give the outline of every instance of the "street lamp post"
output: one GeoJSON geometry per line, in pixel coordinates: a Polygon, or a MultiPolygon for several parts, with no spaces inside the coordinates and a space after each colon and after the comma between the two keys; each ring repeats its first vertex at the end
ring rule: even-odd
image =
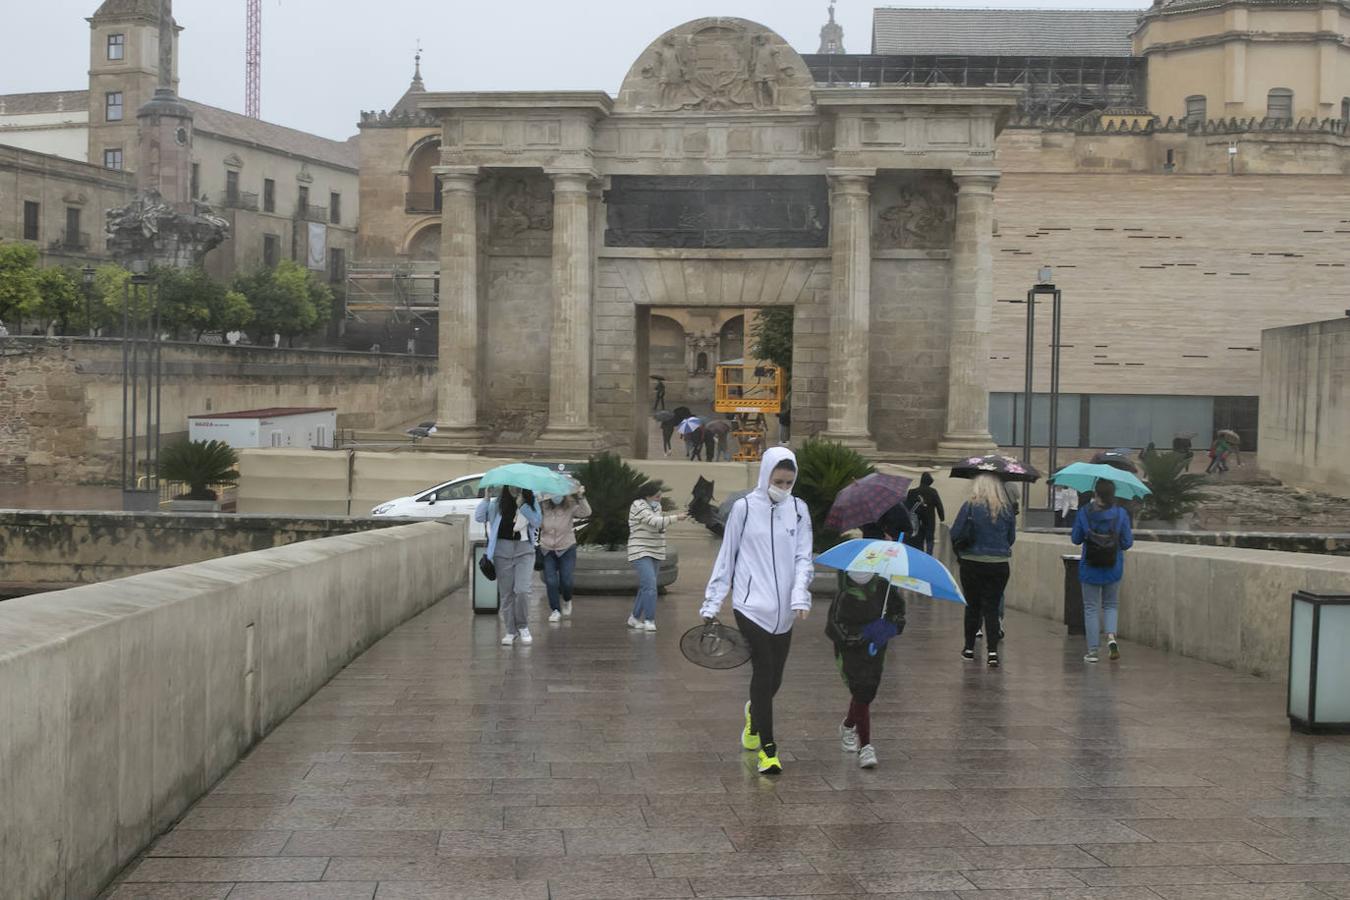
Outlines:
{"type": "Polygon", "coordinates": [[[82,276],[87,328],[90,337],[95,337],[95,328],[92,316],[92,294],[96,270],[91,266],[85,266],[82,270],[82,276]]]}
{"type": "MultiPolygon", "coordinates": [[[[1035,329],[1035,307],[1039,296],[1046,295],[1052,299],[1052,325],[1049,411],[1048,460],[1049,475],[1057,470],[1058,436],[1058,407],[1060,388],[1061,337],[1061,309],[1062,293],[1053,282],[1053,270],[1048,266],[1040,269],[1037,282],[1027,293],[1026,353],[1023,416],[1023,459],[1029,464],[1031,460],[1034,387],[1035,329]]],[[[1023,509],[1030,509],[1030,483],[1023,483],[1023,509]]],[[[1047,507],[1053,508],[1053,487],[1047,479],[1047,507]]]]}
{"type": "Polygon", "coordinates": [[[159,493],[158,463],[160,447],[162,360],[157,286],[149,275],[140,272],[132,275],[124,289],[122,332],[122,475],[123,509],[127,511],[153,511],[158,509],[159,493]],[[145,485],[140,484],[138,473],[143,467],[146,479],[145,485]]]}

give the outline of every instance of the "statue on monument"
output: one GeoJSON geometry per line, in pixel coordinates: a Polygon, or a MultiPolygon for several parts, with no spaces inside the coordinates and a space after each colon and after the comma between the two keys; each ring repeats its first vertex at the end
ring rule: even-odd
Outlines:
{"type": "Polygon", "coordinates": [[[780,61],[778,49],[774,46],[768,34],[761,33],[752,38],[751,55],[751,79],[753,83],[755,104],[757,108],[768,109],[777,107],[779,82],[790,69],[780,61]]]}
{"type": "Polygon", "coordinates": [[[659,104],[662,109],[680,109],[684,104],[681,97],[689,81],[689,66],[687,56],[680,40],[675,35],[667,35],[656,50],[656,63],[643,71],[655,77],[659,85],[659,104]]]}

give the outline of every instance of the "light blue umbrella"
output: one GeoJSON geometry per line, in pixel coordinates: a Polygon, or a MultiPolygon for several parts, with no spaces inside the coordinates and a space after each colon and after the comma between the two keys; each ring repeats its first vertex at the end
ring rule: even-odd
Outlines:
{"type": "Polygon", "coordinates": [[[1052,476],[1050,481],[1055,484],[1065,485],[1082,493],[1092,491],[1097,481],[1103,479],[1111,481],[1116,485],[1116,496],[1121,499],[1135,499],[1149,495],[1151,491],[1135,474],[1108,465],[1077,462],[1066,466],[1052,476]]]}
{"type": "Polygon", "coordinates": [[[821,565],[850,572],[878,574],[887,577],[892,585],[930,597],[965,604],[964,598],[950,571],[937,559],[917,549],[901,543],[867,539],[854,539],[839,544],[819,555],[815,561],[821,565]]]}
{"type": "Polygon", "coordinates": [[[512,486],[532,491],[536,494],[551,494],[564,497],[576,491],[576,483],[567,475],[539,465],[524,463],[513,463],[496,467],[486,472],[479,484],[480,488],[512,486]]]}

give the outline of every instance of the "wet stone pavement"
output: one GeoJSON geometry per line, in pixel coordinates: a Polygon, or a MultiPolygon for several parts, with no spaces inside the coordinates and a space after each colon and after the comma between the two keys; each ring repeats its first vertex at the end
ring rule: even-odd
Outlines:
{"type": "Polygon", "coordinates": [[[960,660],[960,607],[915,600],[873,711],[873,737],[882,765],[866,772],[838,748],[837,727],[848,702],[822,631],[823,608],[798,628],[776,712],[784,774],[771,780],[756,774],[737,743],[749,671],[706,672],[683,661],[676,640],[692,624],[714,545],[681,525],[682,577],[660,604],[655,635],[626,630],[627,599],[579,597],[572,619],[549,626],[541,590],[532,611],[534,646],[500,647],[495,617],[474,616],[461,593],[402,626],[353,663],[262,742],[108,891],[114,898],[482,898],[901,897],[928,900],[1271,900],[1350,898],[1350,739],[1292,737],[1285,722],[1283,685],[1125,643],[1119,663],[1083,664],[1081,644],[1051,621],[1010,613],[1003,669],[960,660]]]}

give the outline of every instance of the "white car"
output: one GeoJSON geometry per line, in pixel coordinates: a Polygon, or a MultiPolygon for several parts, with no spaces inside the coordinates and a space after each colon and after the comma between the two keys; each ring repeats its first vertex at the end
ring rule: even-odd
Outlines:
{"type": "Polygon", "coordinates": [[[398,498],[382,503],[371,510],[371,517],[398,517],[427,518],[461,514],[472,516],[480,499],[479,483],[485,473],[478,473],[461,477],[438,485],[413,495],[398,498]]]}

